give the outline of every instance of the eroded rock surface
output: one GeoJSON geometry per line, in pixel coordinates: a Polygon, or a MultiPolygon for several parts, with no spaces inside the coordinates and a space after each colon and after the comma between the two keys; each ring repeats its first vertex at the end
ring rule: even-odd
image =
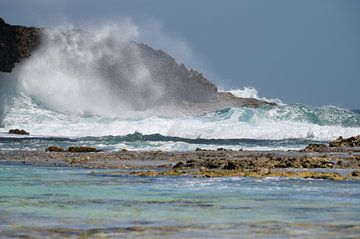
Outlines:
{"type": "Polygon", "coordinates": [[[5,72],[11,72],[17,62],[18,64],[22,59],[30,56],[32,51],[38,47],[40,43],[40,29],[33,27],[29,27],[10,25],[5,22],[1,17],[0,20],[0,71],[5,72]]]}

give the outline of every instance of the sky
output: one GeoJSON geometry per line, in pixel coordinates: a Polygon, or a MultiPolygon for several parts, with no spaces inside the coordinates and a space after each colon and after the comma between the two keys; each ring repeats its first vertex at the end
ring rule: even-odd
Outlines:
{"type": "Polygon", "coordinates": [[[61,1],[47,0],[0,0],[0,16],[10,24],[32,25],[46,27],[62,24],[66,22],[79,26],[93,22],[116,21],[127,18],[146,28],[157,24],[162,29],[158,32],[165,41],[153,41],[157,48],[161,48],[164,42],[164,49],[188,66],[204,71],[209,80],[226,89],[251,86],[257,89],[261,97],[278,98],[287,103],[297,103],[315,105],[333,105],[360,110],[360,1],[354,0],[236,0],[119,0],[98,1],[94,0],[65,0],[61,1]],[[183,42],[191,53],[182,58],[179,42],[183,42]]]}

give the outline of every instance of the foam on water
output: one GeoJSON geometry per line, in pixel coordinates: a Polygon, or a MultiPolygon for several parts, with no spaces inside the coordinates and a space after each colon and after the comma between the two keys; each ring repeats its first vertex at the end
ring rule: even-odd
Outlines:
{"type": "MultiPolygon", "coordinates": [[[[137,26],[129,21],[122,24],[112,24],[85,32],[79,31],[70,26],[44,31],[43,44],[31,57],[24,61],[10,74],[0,74],[0,124],[0,138],[9,138],[7,131],[12,128],[21,128],[30,132],[36,143],[36,138],[61,137],[76,139],[84,143],[107,147],[111,142],[113,149],[125,146],[134,149],[188,150],[198,146],[210,147],[218,147],[272,149],[297,148],[313,141],[328,141],[340,136],[347,137],[360,134],[360,115],[354,112],[332,106],[314,107],[300,104],[288,105],[277,99],[260,98],[255,88],[247,87],[230,91],[234,96],[260,99],[277,103],[277,107],[241,108],[226,108],[200,116],[175,116],[170,113],[165,115],[143,102],[154,97],[159,100],[165,88],[157,84],[144,63],[137,44],[131,44],[141,35],[137,26]],[[134,141],[125,136],[136,132],[146,136],[134,141]],[[129,93],[123,82],[131,85],[129,93]],[[11,87],[3,82],[13,82],[11,87]],[[221,139],[216,141],[205,141],[211,139],[221,139]],[[103,136],[123,136],[114,138],[103,136]],[[141,98],[148,94],[150,98],[141,98]]],[[[177,108],[169,107],[171,111],[181,111],[177,108]]],[[[44,145],[43,140],[38,145],[44,145]]],[[[11,148],[11,143],[6,144],[11,148]]],[[[27,147],[32,148],[30,143],[27,147]]]]}
{"type": "MultiPolygon", "coordinates": [[[[33,136],[42,136],[47,137],[51,136],[75,138],[93,136],[98,137],[110,135],[122,136],[139,132],[144,135],[159,134],[166,137],[178,137],[185,139],[244,139],[267,140],[283,140],[294,139],[314,141],[329,141],[341,135],[347,137],[360,134],[360,115],[353,112],[332,106],[314,107],[303,105],[282,105],[275,107],[245,108],[228,108],[201,116],[175,118],[160,116],[112,117],[84,114],[78,114],[57,112],[43,107],[24,94],[15,96],[3,120],[3,127],[1,131],[5,132],[11,128],[23,128],[31,132],[33,136]]],[[[158,148],[165,150],[189,150],[198,145],[192,141],[185,140],[178,142],[171,138],[166,142],[162,139],[158,142],[156,138],[150,142],[138,144],[134,143],[126,144],[126,138],[121,138],[116,144],[117,148],[126,147],[144,149],[158,148]]],[[[254,141],[252,147],[259,149],[286,149],[286,143],[279,145],[265,145],[254,141]]],[[[231,148],[237,145],[246,148],[245,144],[233,143],[226,143],[222,142],[208,142],[205,146],[209,148],[219,145],[224,145],[231,148]]],[[[91,139],[101,145],[111,138],[91,139]]],[[[297,148],[298,146],[289,144],[287,148],[297,148]]],[[[301,145],[306,144],[302,141],[301,145]]],[[[200,144],[204,144],[199,140],[200,144]]]]}

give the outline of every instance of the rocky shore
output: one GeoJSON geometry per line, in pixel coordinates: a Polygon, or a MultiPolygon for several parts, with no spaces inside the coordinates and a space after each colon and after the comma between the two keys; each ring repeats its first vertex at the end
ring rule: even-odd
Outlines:
{"type": "Polygon", "coordinates": [[[33,51],[40,45],[40,28],[31,27],[19,26],[7,24],[1,17],[0,19],[0,72],[11,72],[17,62],[18,63],[23,59],[30,56],[33,51]]]}
{"type": "Polygon", "coordinates": [[[269,152],[255,151],[238,151],[221,149],[213,150],[200,150],[185,152],[139,151],[129,151],[125,149],[117,152],[90,152],[94,149],[72,147],[67,150],[52,148],[47,151],[0,151],[0,163],[13,163],[40,166],[57,166],[89,168],[96,174],[96,169],[114,169],[106,174],[119,175],[152,176],[183,176],[206,177],[241,176],[260,177],[273,177],[306,178],[339,180],[354,179],[360,179],[360,147],[348,147],[338,148],[324,152],[315,152],[306,150],[296,151],[273,151],[269,152]]]}

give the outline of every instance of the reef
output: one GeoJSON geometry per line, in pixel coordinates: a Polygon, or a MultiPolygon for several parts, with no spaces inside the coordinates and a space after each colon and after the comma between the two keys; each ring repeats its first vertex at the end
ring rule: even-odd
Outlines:
{"type": "Polygon", "coordinates": [[[140,151],[130,151],[125,149],[115,152],[98,152],[96,148],[82,147],[65,149],[51,145],[46,151],[0,151],[0,163],[16,163],[45,166],[56,166],[79,167],[93,169],[92,173],[97,174],[96,169],[113,169],[106,172],[98,172],[102,174],[146,176],[150,177],[161,176],[219,177],[231,177],[235,176],[260,178],[269,177],[305,178],[339,180],[360,180],[360,154],[357,150],[342,152],[331,152],[279,151],[266,152],[258,151],[237,151],[224,149],[214,150],[200,150],[184,152],[140,151]]]}
{"type": "Polygon", "coordinates": [[[49,146],[46,150],[46,152],[66,152],[64,151],[75,153],[85,153],[94,152],[98,152],[102,151],[94,147],[82,146],[70,146],[66,151],[64,148],[56,146],[49,146]]]}
{"type": "Polygon", "coordinates": [[[347,138],[344,138],[341,136],[335,140],[330,142],[329,143],[328,145],[324,144],[310,144],[304,149],[301,151],[308,152],[360,152],[360,135],[351,137],[347,138]]]}
{"type": "Polygon", "coordinates": [[[331,147],[360,147],[360,135],[359,135],[347,138],[340,137],[335,140],[330,142],[329,145],[331,147]]]}

